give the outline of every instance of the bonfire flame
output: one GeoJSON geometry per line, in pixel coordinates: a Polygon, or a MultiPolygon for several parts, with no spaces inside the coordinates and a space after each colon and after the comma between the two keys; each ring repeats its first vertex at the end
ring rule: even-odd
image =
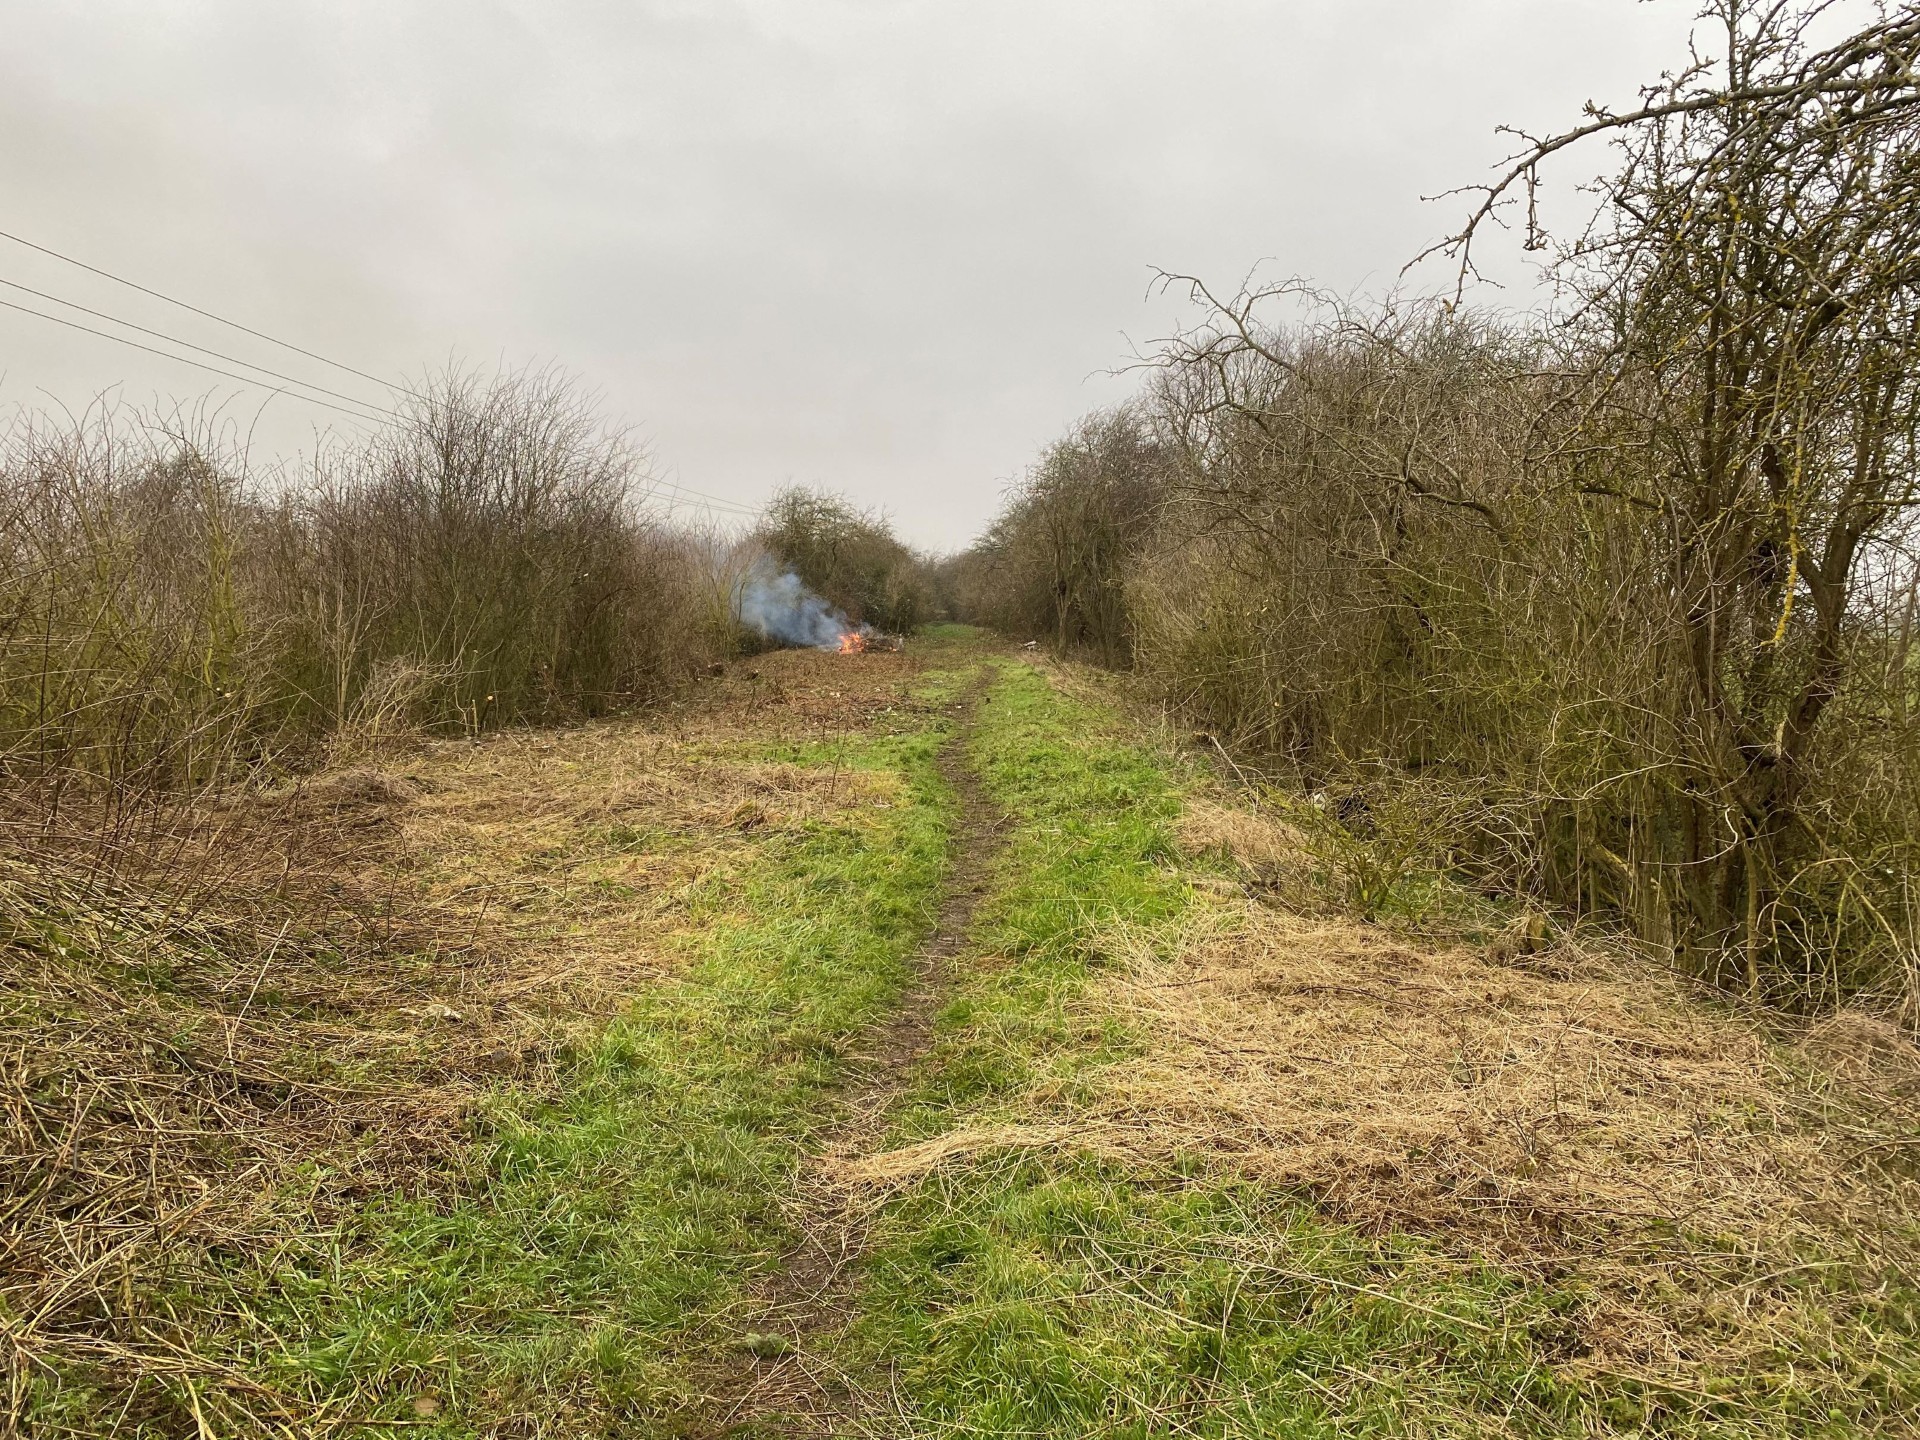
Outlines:
{"type": "Polygon", "coordinates": [[[842,655],[864,653],[868,647],[868,641],[865,635],[856,631],[847,631],[840,636],[838,651],[842,655]]]}

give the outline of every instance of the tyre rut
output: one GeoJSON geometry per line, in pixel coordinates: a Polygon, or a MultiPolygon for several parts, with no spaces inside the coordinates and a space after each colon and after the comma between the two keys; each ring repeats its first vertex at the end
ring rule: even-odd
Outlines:
{"type": "Polygon", "coordinates": [[[959,959],[966,952],[973,914],[986,889],[992,861],[1000,849],[1005,820],[964,758],[984,677],[956,707],[961,721],[938,753],[938,768],[958,799],[949,865],[932,931],[912,954],[914,974],[891,1014],[864,1037],[856,1075],[840,1094],[846,1116],[809,1160],[788,1217],[804,1238],[750,1297],[739,1316],[739,1354],[712,1386],[717,1415],[710,1433],[721,1437],[831,1435],[864,1412],[863,1388],[836,1365],[823,1344],[856,1315],[855,1267],[867,1247],[869,1218],[833,1184],[833,1174],[882,1144],[891,1108],[906,1088],[913,1067],[932,1047],[935,1019],[951,990],[959,959]]]}

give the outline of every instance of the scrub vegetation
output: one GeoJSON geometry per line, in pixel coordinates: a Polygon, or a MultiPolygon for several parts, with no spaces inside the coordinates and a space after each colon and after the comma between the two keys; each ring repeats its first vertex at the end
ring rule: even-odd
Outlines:
{"type": "Polygon", "coordinates": [[[467,739],[415,735],[281,789],[227,791],[169,811],[178,849],[240,857],[162,904],[139,874],[8,877],[6,1060],[13,1114],[5,1291],[14,1429],[38,1435],[665,1435],[1900,1434],[1920,1400],[1920,1301],[1909,1278],[1919,1202],[1907,1158],[1920,1058],[1896,1029],[1856,1020],[1793,1031],[1713,1002],[1621,951],[1553,938],[1518,946],[1480,896],[1438,895],[1452,924],[1362,921],[1297,800],[1254,791],[1095,672],[1017,660],[950,626],[896,653],[760,655],[647,715],[467,739]],[[954,775],[980,792],[963,826],[954,775]]]}
{"type": "Polygon", "coordinates": [[[259,471],[218,417],[95,410],[78,419],[22,414],[0,442],[0,751],[10,774],[53,784],[99,781],[128,792],[195,786],[273,765],[303,769],[319,750],[418,726],[470,734],[499,724],[590,715],[663,694],[715,656],[726,642],[724,596],[716,608],[696,539],[648,518],[643,459],[564,373],[545,371],[482,378],[452,372],[411,395],[392,425],[363,442],[327,441],[307,462],[259,471]]]}
{"type": "Polygon", "coordinates": [[[650,516],[642,459],[557,372],[427,381],[382,434],[265,475],[198,421],[22,418],[0,455],[0,1436],[146,1440],[644,1437],[1743,1437],[1920,1435],[1920,924],[1909,887],[1920,853],[1915,460],[1920,16],[1900,5],[1831,46],[1832,7],[1714,0],[1719,55],[1520,153],[1451,243],[1461,294],[1367,307],[1285,285],[1222,299],[1186,280],[1209,320],[1167,345],[1137,403],[1086,421],[1044,456],[973,551],[937,565],[834,496],[790,489],[741,540],[671,529],[650,516]],[[1511,212],[1565,285],[1554,316],[1477,315],[1462,302],[1481,231],[1511,212]],[[1598,138],[1619,143],[1594,227],[1557,251],[1531,220],[1543,165],[1598,138]],[[875,643],[751,654],[734,616],[755,576],[799,597],[875,643]]]}
{"type": "Polygon", "coordinates": [[[1370,305],[1288,282],[1225,295],[1172,276],[1207,318],[1157,352],[1138,400],[1083,424],[1047,452],[955,576],[963,612],[1019,637],[1134,672],[1249,771],[1324,799],[1328,842],[1374,864],[1354,897],[1371,913],[1419,907],[1415,872],[1442,871],[1473,890],[1531,900],[1557,924],[1620,930],[1716,988],[1805,1015],[1863,1004],[1910,1030],[1920,1025],[1920,919],[1910,881],[1920,857],[1920,716],[1913,659],[1920,262],[1912,189],[1920,159],[1919,16],[1904,4],[1830,45],[1836,6],[1714,0],[1701,22],[1698,54],[1625,114],[1595,109],[1578,129],[1527,144],[1442,251],[1460,264],[1460,292],[1370,305]],[[1547,263],[1558,298],[1539,316],[1471,308],[1474,254],[1508,219],[1547,263]],[[1613,144],[1592,224],[1560,242],[1534,222],[1536,187],[1613,144]]]}

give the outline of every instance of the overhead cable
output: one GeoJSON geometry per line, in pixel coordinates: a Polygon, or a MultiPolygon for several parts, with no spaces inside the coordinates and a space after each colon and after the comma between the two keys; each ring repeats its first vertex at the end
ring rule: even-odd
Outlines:
{"type": "Polygon", "coordinates": [[[0,277],[0,284],[8,287],[182,347],[257,371],[264,375],[398,419],[397,412],[376,403],[272,370],[257,364],[118,317],[0,277]]]}
{"type": "MultiPolygon", "coordinates": [[[[0,306],[117,342],[162,357],[251,385],[262,385],[258,376],[247,376],[140,343],[126,337],[99,330],[61,316],[53,315],[1,299],[0,306]]],[[[376,425],[383,423],[380,416],[304,394],[283,386],[270,387],[277,391],[376,425]]]]}
{"type": "Polygon", "coordinates": [[[56,250],[0,229],[0,239],[5,239],[237,330],[390,389],[397,389],[416,398],[423,398],[406,386],[397,384],[222,316],[56,250]]]}

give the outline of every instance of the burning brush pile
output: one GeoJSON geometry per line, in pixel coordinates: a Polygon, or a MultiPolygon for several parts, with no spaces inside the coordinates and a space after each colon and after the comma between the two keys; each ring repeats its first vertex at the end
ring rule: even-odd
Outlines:
{"type": "Polygon", "coordinates": [[[762,563],[751,568],[734,587],[732,610],[737,622],[775,644],[816,649],[846,655],[900,651],[905,641],[901,636],[884,633],[849,618],[844,612],[808,587],[795,573],[762,563]]]}
{"type": "Polygon", "coordinates": [[[882,633],[863,626],[856,629],[850,629],[841,635],[837,647],[837,653],[845,655],[872,653],[890,653],[900,651],[904,645],[904,636],[882,633]]]}

